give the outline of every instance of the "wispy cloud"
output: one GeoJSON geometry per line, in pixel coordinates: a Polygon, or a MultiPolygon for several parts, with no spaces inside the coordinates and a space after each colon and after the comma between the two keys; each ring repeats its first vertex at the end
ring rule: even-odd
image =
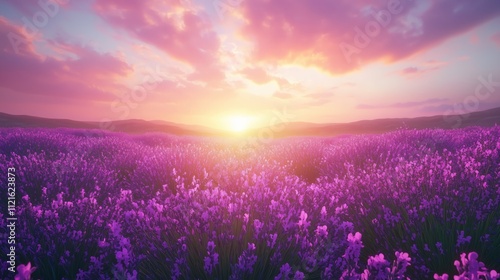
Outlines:
{"type": "Polygon", "coordinates": [[[97,101],[111,100],[128,88],[122,83],[133,71],[132,67],[120,58],[112,54],[101,54],[87,47],[65,42],[59,42],[59,45],[76,58],[63,60],[45,56],[36,51],[34,37],[29,37],[21,27],[8,21],[7,19],[0,17],[0,30],[6,34],[16,34],[23,43],[19,47],[19,53],[15,50],[5,36],[0,36],[4,40],[0,42],[0,62],[0,73],[0,85],[11,90],[34,95],[57,96],[70,101],[86,99],[97,101]]]}
{"type": "Polygon", "coordinates": [[[407,78],[415,78],[420,77],[430,72],[438,70],[442,68],[448,64],[447,62],[439,61],[435,60],[431,60],[426,62],[419,66],[410,66],[403,69],[396,73],[400,75],[407,78]]]}
{"type": "Polygon", "coordinates": [[[171,0],[163,1],[147,0],[143,1],[125,0],[96,0],[94,7],[96,13],[112,25],[126,31],[141,40],[156,47],[172,57],[188,64],[196,70],[189,78],[206,82],[217,82],[224,78],[220,62],[218,58],[218,51],[220,47],[220,41],[212,23],[204,12],[188,6],[182,5],[185,1],[171,0]]]}
{"type": "Polygon", "coordinates": [[[359,109],[381,109],[386,108],[397,109],[412,108],[430,104],[440,103],[448,101],[448,99],[446,98],[431,98],[433,99],[429,99],[421,101],[401,102],[389,104],[375,105],[364,104],[360,104],[356,107],[359,109]]]}

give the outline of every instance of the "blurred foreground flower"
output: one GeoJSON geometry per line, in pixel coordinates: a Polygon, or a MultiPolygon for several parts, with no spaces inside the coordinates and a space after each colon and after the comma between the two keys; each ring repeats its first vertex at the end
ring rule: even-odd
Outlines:
{"type": "Polygon", "coordinates": [[[31,278],[31,274],[36,270],[36,267],[31,267],[31,263],[29,261],[27,265],[22,264],[18,266],[17,270],[18,272],[14,279],[17,280],[28,280],[31,278]]]}
{"type": "Polygon", "coordinates": [[[489,273],[487,269],[483,263],[478,261],[479,255],[475,252],[471,252],[468,255],[462,252],[461,256],[460,261],[456,260],[454,264],[458,271],[460,275],[454,277],[455,280],[465,280],[488,279],[499,279],[500,275],[494,270],[489,273]]]}

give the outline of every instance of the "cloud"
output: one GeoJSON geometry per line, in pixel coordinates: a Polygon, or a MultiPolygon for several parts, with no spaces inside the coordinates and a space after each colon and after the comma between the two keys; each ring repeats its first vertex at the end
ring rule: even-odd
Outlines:
{"type": "Polygon", "coordinates": [[[419,73],[421,70],[417,67],[407,67],[400,71],[400,73],[404,75],[411,74],[419,73]]]}
{"type": "Polygon", "coordinates": [[[0,16],[0,34],[3,34],[0,37],[0,50],[3,54],[7,55],[9,54],[13,55],[28,56],[37,56],[33,44],[36,39],[34,35],[28,33],[25,29],[10,22],[4,17],[0,16]]]}
{"type": "Polygon", "coordinates": [[[453,106],[449,104],[442,104],[438,105],[434,105],[424,106],[419,109],[420,112],[426,113],[441,114],[450,110],[451,109],[453,109],[453,106]]]}
{"type": "Polygon", "coordinates": [[[419,101],[403,102],[396,103],[384,105],[376,105],[360,104],[356,107],[359,109],[382,109],[386,108],[399,109],[418,107],[423,105],[434,104],[448,101],[448,99],[446,98],[431,98],[433,99],[428,99],[423,101],[419,101]]]}
{"type": "Polygon", "coordinates": [[[499,48],[500,46],[500,32],[495,33],[494,35],[492,35],[491,39],[499,48]]]}
{"type": "Polygon", "coordinates": [[[123,29],[144,42],[152,45],[166,53],[173,58],[186,63],[195,69],[191,79],[207,82],[218,82],[224,78],[224,74],[221,69],[218,57],[218,51],[220,47],[220,42],[208,17],[193,7],[184,6],[185,1],[175,0],[168,0],[164,1],[154,0],[137,1],[133,0],[96,0],[94,7],[95,12],[113,26],[123,29]]]}
{"type": "Polygon", "coordinates": [[[449,63],[433,60],[431,60],[424,63],[420,66],[413,66],[407,67],[397,72],[398,74],[407,78],[414,78],[419,77],[430,72],[440,69],[449,63]]]}
{"type": "Polygon", "coordinates": [[[465,32],[495,17],[500,15],[500,2],[487,0],[467,1],[444,0],[440,1],[389,1],[389,3],[399,2],[398,13],[391,13],[386,27],[381,27],[379,32],[373,32],[373,38],[366,37],[364,46],[356,44],[357,28],[366,34],[366,29],[377,25],[372,14],[382,10],[388,11],[387,1],[331,1],[327,0],[307,1],[284,0],[280,1],[256,0],[252,1],[244,1],[241,6],[241,14],[245,18],[241,33],[248,41],[254,43],[253,60],[272,63],[295,63],[307,66],[315,66],[331,73],[345,73],[361,67],[355,62],[361,60],[363,64],[382,59],[387,62],[397,61],[427,49],[449,38],[465,32]],[[356,54],[346,57],[340,47],[341,42],[357,48],[356,54]]]}
{"type": "Polygon", "coordinates": [[[241,74],[255,83],[260,84],[264,84],[273,80],[273,79],[274,78],[267,74],[267,73],[264,69],[257,67],[248,67],[240,71],[241,74]]]}
{"type": "Polygon", "coordinates": [[[125,62],[110,54],[101,54],[89,48],[63,42],[54,42],[77,58],[63,60],[41,55],[35,50],[33,37],[29,37],[23,29],[4,18],[0,17],[0,31],[4,34],[15,34],[22,43],[17,47],[18,51],[12,46],[6,36],[1,36],[0,45],[0,61],[3,61],[0,65],[0,84],[6,89],[26,94],[56,97],[66,100],[80,100],[99,101],[110,100],[127,89],[122,83],[122,79],[126,78],[132,71],[131,67],[125,62]]]}

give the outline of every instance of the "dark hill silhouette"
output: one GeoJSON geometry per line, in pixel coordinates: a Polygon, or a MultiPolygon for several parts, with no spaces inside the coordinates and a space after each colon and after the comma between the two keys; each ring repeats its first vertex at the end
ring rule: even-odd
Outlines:
{"type": "MultiPolygon", "coordinates": [[[[67,128],[90,129],[100,129],[102,125],[98,122],[87,122],[64,119],[54,119],[20,115],[13,115],[2,113],[0,113],[0,127],[16,127],[33,128],[37,127],[46,128],[67,128]]],[[[178,135],[211,135],[208,129],[204,130],[189,129],[189,126],[183,125],[178,125],[171,123],[166,123],[164,124],[142,120],[132,119],[130,120],[121,120],[112,122],[113,130],[118,132],[135,133],[158,132],[163,132],[178,135]]]]}
{"type": "MultiPolygon", "coordinates": [[[[298,136],[302,135],[321,136],[359,134],[374,134],[388,132],[403,128],[412,129],[438,128],[447,129],[460,128],[474,126],[489,126],[500,125],[500,107],[488,110],[475,112],[463,115],[449,115],[445,116],[441,115],[424,117],[410,118],[399,118],[385,119],[365,120],[348,123],[319,124],[313,123],[287,123],[281,131],[275,131],[273,136],[277,137],[298,136]]],[[[256,134],[267,128],[265,127],[258,129],[252,131],[256,134]]]]}
{"type": "MultiPolygon", "coordinates": [[[[489,126],[500,125],[500,107],[488,110],[475,112],[465,115],[435,116],[411,118],[401,118],[366,120],[348,123],[338,123],[322,124],[302,122],[295,122],[285,123],[280,131],[273,131],[273,137],[302,136],[325,136],[359,134],[373,134],[393,131],[401,128],[416,129],[435,128],[450,129],[459,127],[478,126],[489,126]]],[[[114,131],[132,133],[161,132],[178,135],[209,136],[223,136],[232,135],[230,133],[196,125],[188,125],[165,121],[150,121],[132,119],[112,122],[114,131]]],[[[65,127],[63,128],[100,129],[100,122],[87,122],[64,119],[54,119],[20,115],[12,115],[0,112],[0,127],[18,127],[31,128],[35,127],[54,128],[65,127]]],[[[257,136],[263,131],[271,127],[263,127],[249,131],[247,135],[257,136]]]]}

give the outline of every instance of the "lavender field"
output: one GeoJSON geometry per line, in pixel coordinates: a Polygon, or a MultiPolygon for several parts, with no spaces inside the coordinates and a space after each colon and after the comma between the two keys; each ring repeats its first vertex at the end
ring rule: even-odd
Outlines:
{"type": "MultiPolygon", "coordinates": [[[[278,139],[269,144],[250,146],[239,140],[167,136],[162,134],[130,135],[106,132],[63,129],[1,129],[0,134],[0,174],[6,178],[9,168],[15,168],[17,265],[21,265],[19,279],[58,279],[407,279],[479,279],[499,279],[496,273],[500,268],[500,126],[488,128],[467,128],[456,130],[402,130],[382,135],[278,139]]],[[[9,246],[3,246],[9,235],[6,223],[7,203],[0,204],[1,256],[9,255],[9,246]]],[[[8,262],[2,262],[0,278],[12,277],[8,262]]],[[[7,191],[6,179],[2,179],[2,197],[7,191]]]]}

